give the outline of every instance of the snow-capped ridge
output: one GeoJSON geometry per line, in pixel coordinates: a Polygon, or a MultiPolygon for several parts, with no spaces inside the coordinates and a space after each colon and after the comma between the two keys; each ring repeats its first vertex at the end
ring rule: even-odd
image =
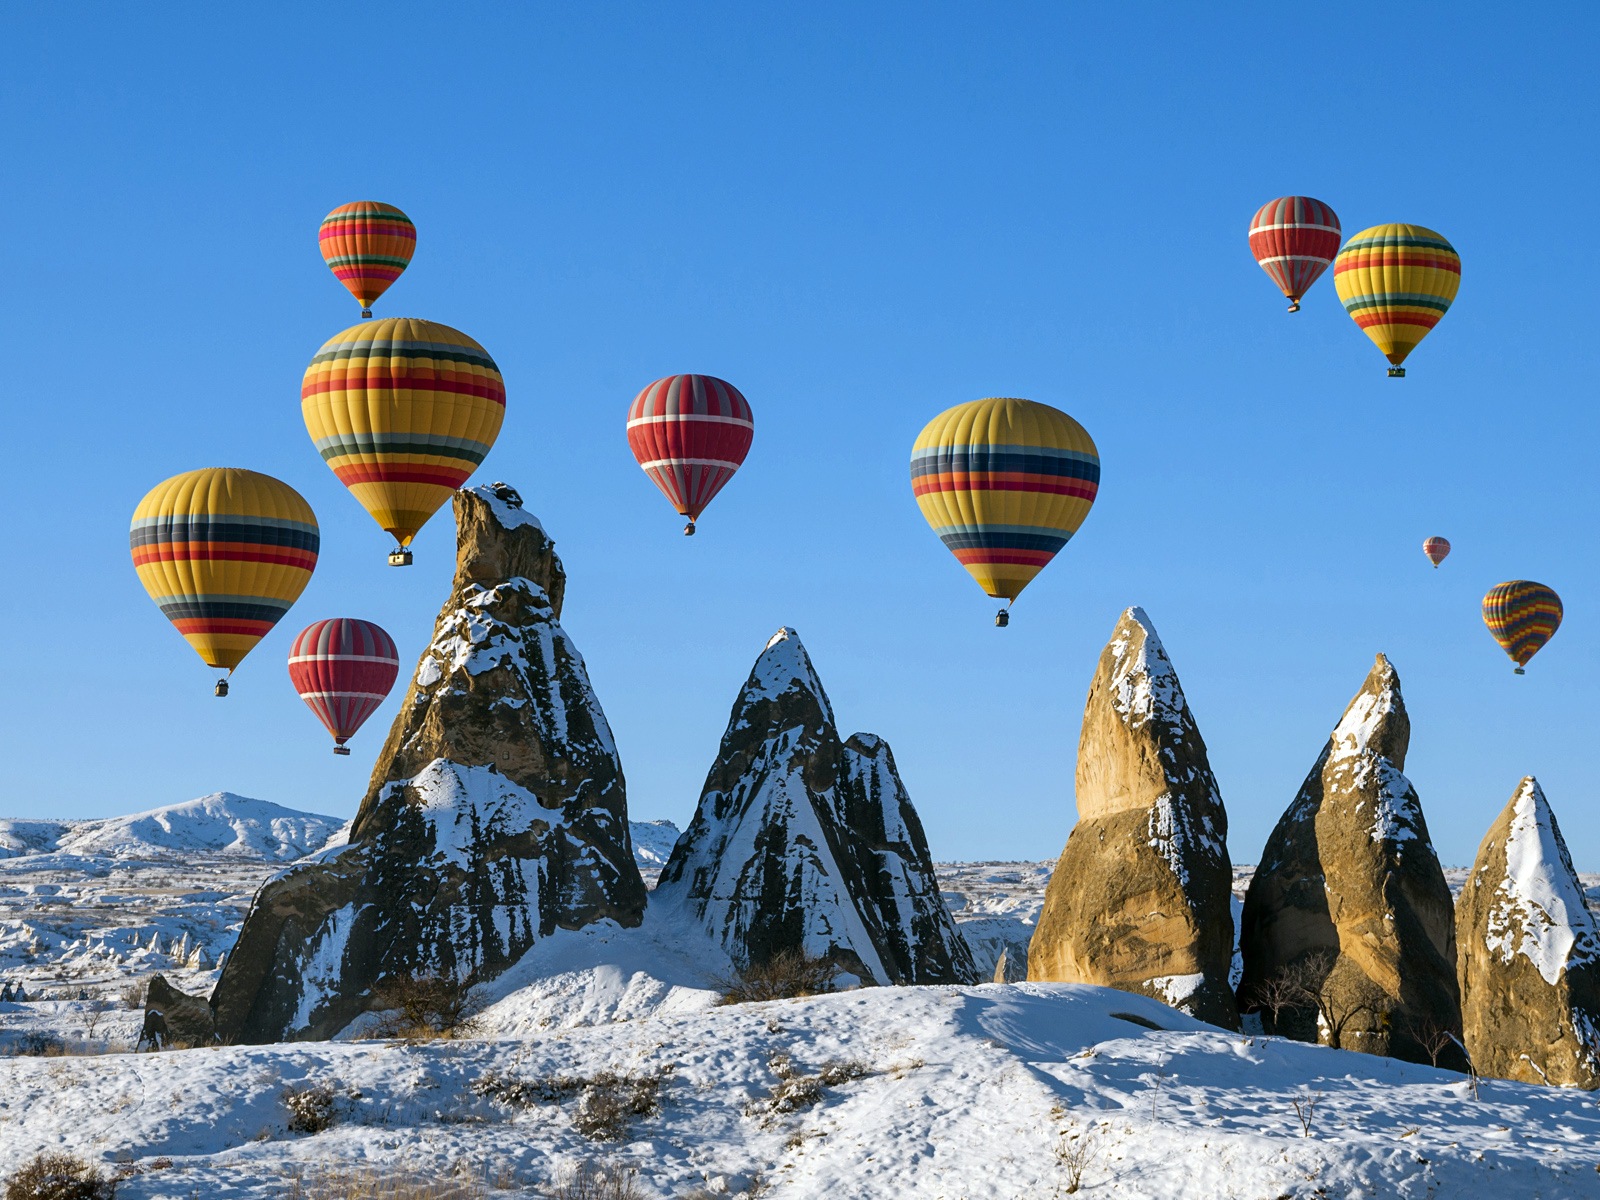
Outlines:
{"type": "Polygon", "coordinates": [[[528,526],[544,531],[542,524],[532,513],[524,509],[522,498],[517,490],[504,482],[497,481],[490,484],[471,487],[463,490],[484,500],[497,521],[507,530],[528,526]]]}
{"type": "Polygon", "coordinates": [[[1135,728],[1158,717],[1166,724],[1179,725],[1186,703],[1175,669],[1147,613],[1140,606],[1133,606],[1124,611],[1123,619],[1137,626],[1144,634],[1136,653],[1128,653],[1134,635],[1130,629],[1114,636],[1108,647],[1116,664],[1110,681],[1113,708],[1135,728]]]}
{"type": "Polygon", "coordinates": [[[292,861],[322,849],[341,829],[340,819],[285,808],[280,805],[227,792],[218,792],[192,800],[124,816],[59,822],[0,821],[0,857],[32,853],[50,853],[119,858],[167,857],[195,853],[216,854],[282,862],[292,861]]]}

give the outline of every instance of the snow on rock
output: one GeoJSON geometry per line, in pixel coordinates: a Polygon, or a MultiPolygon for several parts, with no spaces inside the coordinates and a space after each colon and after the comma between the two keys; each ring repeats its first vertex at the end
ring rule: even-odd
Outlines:
{"type": "MultiPolygon", "coordinates": [[[[1361,690],[1349,704],[1295,798],[1273,830],[1247,892],[1242,916],[1240,1006],[1250,1012],[1286,972],[1320,970],[1322,988],[1350,1018],[1341,1035],[1341,1046],[1420,1061],[1432,1059],[1428,1040],[1461,1027],[1454,918],[1450,889],[1434,852],[1416,790],[1403,773],[1411,730],[1396,671],[1380,653],[1361,690]]],[[[1335,1035],[1305,1005],[1281,1012],[1276,1030],[1301,1038],[1331,1040],[1335,1035]]],[[[1464,1066],[1452,1048],[1439,1061],[1464,1066]]]]}
{"type": "Polygon", "coordinates": [[[647,896],[630,841],[623,776],[612,735],[579,653],[559,623],[566,574],[549,538],[512,489],[499,484],[457,493],[458,558],[455,580],[348,834],[348,845],[304,861],[262,887],[212,997],[222,1039],[243,1042],[331,1036],[364,1010],[376,983],[390,977],[438,973],[473,980],[492,979],[514,964],[543,936],[602,920],[637,926],[647,896]]]}
{"type": "Polygon", "coordinates": [[[290,861],[322,848],[339,829],[340,821],[221,791],[198,799],[122,817],[61,822],[0,820],[0,856],[28,853],[55,853],[122,858],[161,858],[196,853],[234,855],[272,861],[290,861]]]}
{"type": "Polygon", "coordinates": [[[1535,778],[1524,778],[1483,840],[1457,903],[1459,959],[1465,1039],[1478,1071],[1515,1079],[1596,1088],[1600,1083],[1600,928],[1589,908],[1554,813],[1535,778]]]}
{"type": "MultiPolygon", "coordinates": [[[[1478,1092],[1459,1074],[1274,1039],[1246,1038],[1209,1028],[1142,996],[1082,985],[1020,984],[1003,986],[874,988],[791,1001],[659,1012],[633,1020],[512,1037],[418,1043],[306,1043],[57,1058],[0,1057],[0,1177],[43,1150],[70,1152],[106,1166],[127,1163],[117,1200],[204,1196],[274,1200],[289,1193],[291,1175],[345,1163],[415,1181],[497,1175],[506,1195],[544,1195],[576,1164],[604,1158],[634,1170],[641,1200],[671,1200],[692,1194],[820,1200],[859,1196],[991,1200],[1061,1195],[1071,1190],[1069,1149],[1086,1144],[1080,1195],[1149,1200],[1257,1200],[1261,1197],[1473,1197],[1490,1188],[1496,1200],[1594,1196],[1600,1113],[1581,1094],[1488,1079],[1478,1092]],[[594,1142],[576,1124],[579,1101],[515,1103],[548,1079],[591,1080],[610,1074],[655,1081],[659,1109],[630,1119],[618,1141],[594,1142]],[[315,1136],[290,1132],[286,1094],[320,1086],[335,1093],[333,1127],[315,1136]],[[780,1072],[818,1080],[813,1094],[780,1104],[780,1072]],[[1304,1136],[1292,1103],[1316,1098],[1310,1136],[1304,1136]]],[[[629,970],[602,960],[592,971],[629,970]]]]}
{"type": "Polygon", "coordinates": [[[1078,817],[1051,880],[1027,956],[1029,980],[1104,984],[1161,999],[1212,1023],[1237,1027],[1237,1012],[1229,980],[1233,940],[1231,901],[1232,870],[1226,846],[1227,817],[1205,747],[1169,657],[1145,611],[1134,606],[1122,614],[1103,653],[1089,690],[1079,743],[1076,786],[1078,817]]]}
{"type": "Polygon", "coordinates": [[[865,733],[841,742],[826,694],[797,633],[786,627],[766,644],[737,699],[694,818],[674,848],[653,896],[652,907],[682,913],[682,919],[706,930],[736,964],[762,962],[791,947],[830,959],[860,978],[883,983],[968,981],[976,977],[970,953],[942,903],[923,832],[885,741],[865,733]]]}

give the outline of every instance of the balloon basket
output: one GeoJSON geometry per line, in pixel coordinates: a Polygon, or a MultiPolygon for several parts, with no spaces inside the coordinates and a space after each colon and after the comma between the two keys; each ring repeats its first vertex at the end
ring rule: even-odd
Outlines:
{"type": "Polygon", "coordinates": [[[1514,668],[1514,674],[1519,675],[1525,675],[1525,670],[1522,666],[1518,666],[1514,668]]]}
{"type": "Polygon", "coordinates": [[[388,554],[388,564],[393,567],[405,567],[413,564],[413,554],[408,548],[398,547],[388,554]]]}
{"type": "Polygon", "coordinates": [[[333,752],[335,755],[348,756],[352,753],[348,747],[341,745],[337,745],[333,748],[333,752]]]}
{"type": "Polygon", "coordinates": [[[691,520],[685,526],[682,533],[686,536],[694,536],[696,532],[696,526],[695,522],[691,520]]]}
{"type": "Polygon", "coordinates": [[[1388,377],[1395,378],[1404,378],[1406,373],[1403,366],[1392,366],[1387,370],[1388,377]]]}
{"type": "Polygon", "coordinates": [[[1003,608],[996,615],[994,621],[995,627],[1004,628],[1009,625],[1009,612],[1003,608]]]}
{"type": "Polygon", "coordinates": [[[361,312],[361,317],[364,319],[371,319],[373,315],[371,308],[363,308],[361,312]]]}
{"type": "Polygon", "coordinates": [[[223,698],[227,697],[229,693],[229,684],[228,679],[224,678],[217,681],[214,688],[214,694],[216,697],[223,698]]]}
{"type": "Polygon", "coordinates": [[[1301,310],[1301,306],[1298,301],[1294,301],[1288,307],[1287,312],[1291,313],[1295,313],[1301,310]]]}

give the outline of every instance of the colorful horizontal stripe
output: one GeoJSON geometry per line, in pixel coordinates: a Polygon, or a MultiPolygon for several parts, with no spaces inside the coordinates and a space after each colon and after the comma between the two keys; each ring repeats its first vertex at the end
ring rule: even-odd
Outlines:
{"type": "Polygon", "coordinates": [[[642,468],[679,513],[694,522],[742,464],[753,440],[753,414],[744,396],[728,382],[708,375],[680,374],[656,380],[641,391],[630,406],[626,427],[629,446],[642,468]]]}
{"type": "Polygon", "coordinates": [[[1459,257],[1449,242],[1436,232],[1416,225],[1392,224],[1373,227],[1351,237],[1334,261],[1335,288],[1349,315],[1395,366],[1399,366],[1448,310],[1458,292],[1461,270],[1459,257]]]}
{"type": "Polygon", "coordinates": [[[352,618],[335,618],[314,623],[297,635],[288,659],[288,671],[298,694],[342,747],[386,698],[397,678],[400,662],[393,639],[376,623],[352,618]]]}
{"type": "Polygon", "coordinates": [[[369,201],[341,205],[326,216],[319,229],[319,246],[325,261],[338,279],[366,310],[399,276],[410,262],[415,249],[416,231],[409,217],[395,206],[369,201]]]}
{"type": "Polygon", "coordinates": [[[976,401],[947,410],[926,426],[913,447],[910,470],[913,492],[926,520],[954,556],[992,597],[1014,600],[1080,527],[1097,494],[1101,469],[1094,442],[1075,420],[1052,407],[1027,400],[999,398],[976,401]]]}
{"type": "Polygon", "coordinates": [[[1338,252],[1341,230],[1337,216],[1328,205],[1311,197],[1289,196],[1270,201],[1259,209],[1252,219],[1249,232],[1249,246],[1256,260],[1295,307],[1304,294],[1326,269],[1338,252]]]}
{"type": "Polygon", "coordinates": [[[428,321],[392,318],[358,324],[327,341],[313,358],[302,380],[302,409],[308,431],[321,457],[382,527],[405,545],[454,491],[463,485],[491,450],[503,422],[506,398],[504,379],[489,353],[469,337],[447,326],[428,321]]]}
{"type": "Polygon", "coordinates": [[[179,475],[154,488],[139,504],[130,526],[130,551],[141,582],[166,617],[210,666],[232,670],[293,604],[309,580],[317,561],[321,541],[313,513],[298,493],[276,479],[250,471],[214,468],[179,475]]]}
{"type": "Polygon", "coordinates": [[[1482,602],[1483,619],[1491,634],[1520,670],[1553,637],[1565,614],[1559,597],[1549,586],[1526,580],[1502,582],[1487,593],[1482,602]]]}

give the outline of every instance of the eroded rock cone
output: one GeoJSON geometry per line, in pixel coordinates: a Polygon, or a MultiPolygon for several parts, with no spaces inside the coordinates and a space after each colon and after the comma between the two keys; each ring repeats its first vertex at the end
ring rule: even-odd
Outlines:
{"type": "Polygon", "coordinates": [[[201,1046],[213,1044],[217,1037],[212,1010],[204,997],[192,996],[175,988],[159,973],[149,979],[145,995],[145,1031],[156,1031],[160,1040],[158,1048],[173,1046],[201,1046]]]}
{"type": "Polygon", "coordinates": [[[1600,1087],[1600,927],[1589,910],[1556,818],[1535,778],[1525,777],[1483,840],[1456,907],[1462,1011],[1467,1048],[1479,1073],[1523,1081],[1589,1088],[1600,1087]]]}
{"type": "Polygon", "coordinates": [[[1029,980],[1092,983],[1150,996],[1212,1023],[1237,1029],[1239,1017],[1229,981],[1232,954],[1231,865],[1226,846],[1227,818],[1204,745],[1172,665],[1147,615],[1137,606],[1124,612],[1103,652],[1089,692],[1080,738],[1076,777],[1078,818],[1051,879],[1027,956],[1029,980]]]}
{"type": "Polygon", "coordinates": [[[866,733],[841,742],[829,702],[797,633],[785,627],[766,645],[737,699],[693,820],[677,842],[651,899],[658,909],[672,908],[704,926],[738,964],[764,963],[781,950],[796,949],[833,962],[870,983],[948,983],[976,981],[970,952],[942,903],[925,837],[885,741],[866,733]]]}
{"type": "Polygon", "coordinates": [[[1241,932],[1240,1008],[1260,1013],[1266,1030],[1310,1041],[1447,1066],[1466,1065],[1447,1037],[1461,1031],[1452,897],[1431,843],[1416,790],[1403,773],[1410,729],[1396,671],[1380,654],[1363,687],[1351,702],[1297,795],[1270,835],[1244,902],[1241,932]]]}
{"type": "Polygon", "coordinates": [[[454,584],[373,773],[345,849],[327,851],[268,882],[258,893],[212,997],[220,1036],[234,1043],[332,1036],[370,1003],[372,988],[383,980],[438,974],[471,981],[492,977],[512,964],[540,937],[607,918],[635,926],[642,918],[647,893],[632,858],[623,775],[609,728],[576,648],[558,623],[566,578],[553,544],[512,488],[499,484],[456,493],[458,556],[454,584]]]}

